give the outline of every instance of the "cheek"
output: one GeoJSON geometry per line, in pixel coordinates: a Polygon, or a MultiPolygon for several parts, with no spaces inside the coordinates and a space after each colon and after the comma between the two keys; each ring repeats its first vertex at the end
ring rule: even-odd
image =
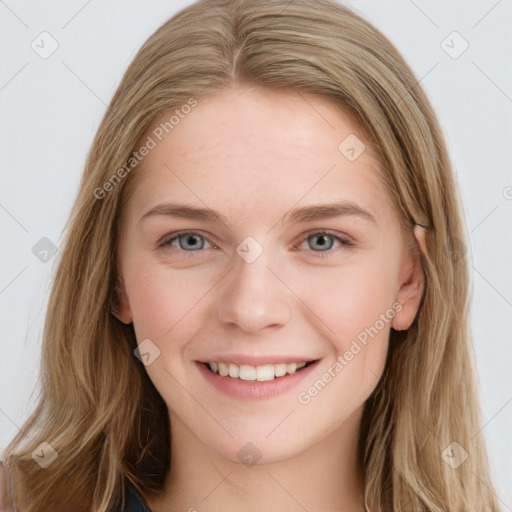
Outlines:
{"type": "MultiPolygon", "coordinates": [[[[315,275],[313,284],[310,278],[303,278],[303,283],[301,296],[307,306],[317,315],[310,315],[310,319],[322,330],[322,334],[329,340],[339,354],[349,350],[353,340],[359,340],[362,347],[369,339],[382,340],[386,343],[394,312],[392,306],[395,294],[394,269],[386,265],[382,258],[373,257],[349,265],[329,269],[315,275]]],[[[371,348],[369,342],[366,351],[366,357],[380,359],[385,356],[386,350],[382,350],[383,343],[374,343],[371,348]]]]}
{"type": "Polygon", "coordinates": [[[394,301],[392,272],[386,272],[382,265],[372,262],[372,264],[347,266],[322,277],[316,276],[315,286],[304,286],[304,301],[318,316],[310,315],[309,320],[328,342],[331,349],[318,372],[299,397],[300,404],[314,403],[320,417],[328,416],[336,418],[337,424],[345,420],[348,415],[363,404],[375,388],[384,370],[389,342],[389,332],[395,311],[392,307],[394,301]]]}
{"type": "Polygon", "coordinates": [[[163,344],[178,328],[189,322],[200,309],[198,307],[205,292],[206,283],[197,278],[191,279],[189,273],[172,271],[162,266],[147,263],[133,266],[134,270],[126,283],[129,300],[133,316],[133,323],[138,339],[149,338],[163,344]]]}

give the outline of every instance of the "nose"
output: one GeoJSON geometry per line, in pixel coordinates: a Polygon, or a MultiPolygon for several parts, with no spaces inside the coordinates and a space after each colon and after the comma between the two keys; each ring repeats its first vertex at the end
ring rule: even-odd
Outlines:
{"type": "Polygon", "coordinates": [[[273,267],[275,262],[270,259],[266,250],[256,260],[249,263],[234,253],[234,267],[228,274],[223,283],[218,304],[218,317],[221,322],[238,328],[247,333],[259,333],[265,330],[278,328],[287,324],[291,317],[292,297],[290,292],[279,277],[273,267]]]}

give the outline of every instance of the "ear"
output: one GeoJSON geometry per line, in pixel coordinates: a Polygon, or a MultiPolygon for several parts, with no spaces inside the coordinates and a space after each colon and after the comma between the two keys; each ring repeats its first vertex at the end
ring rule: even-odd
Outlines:
{"type": "MultiPolygon", "coordinates": [[[[399,276],[399,284],[397,292],[396,301],[402,305],[402,309],[394,316],[392,323],[392,328],[398,331],[407,330],[413,322],[416,316],[423,295],[425,279],[419,252],[415,253],[411,253],[407,254],[402,264],[399,276]]],[[[421,226],[415,225],[414,230],[414,234],[415,242],[421,253],[426,254],[426,229],[421,226]]]]}
{"type": "Polygon", "coordinates": [[[128,298],[125,287],[124,282],[121,277],[117,279],[116,285],[112,293],[113,300],[111,302],[111,313],[119,320],[125,324],[130,324],[132,321],[132,314],[128,298]]]}

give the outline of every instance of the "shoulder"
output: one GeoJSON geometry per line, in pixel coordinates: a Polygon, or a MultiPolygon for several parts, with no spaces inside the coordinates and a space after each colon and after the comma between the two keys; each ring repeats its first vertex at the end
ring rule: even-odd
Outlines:
{"type": "Polygon", "coordinates": [[[125,495],[125,506],[119,512],[151,512],[150,508],[147,508],[141,498],[135,490],[127,485],[125,495]]]}

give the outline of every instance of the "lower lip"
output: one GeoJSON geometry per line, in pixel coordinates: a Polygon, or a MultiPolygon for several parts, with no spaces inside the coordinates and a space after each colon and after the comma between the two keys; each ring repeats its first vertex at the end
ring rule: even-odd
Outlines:
{"type": "Polygon", "coordinates": [[[199,370],[207,381],[220,391],[235,398],[254,400],[264,399],[282,394],[296,386],[312,372],[317,365],[319,361],[315,362],[294,373],[268,381],[248,381],[222,376],[211,371],[202,363],[197,362],[199,370]]]}

